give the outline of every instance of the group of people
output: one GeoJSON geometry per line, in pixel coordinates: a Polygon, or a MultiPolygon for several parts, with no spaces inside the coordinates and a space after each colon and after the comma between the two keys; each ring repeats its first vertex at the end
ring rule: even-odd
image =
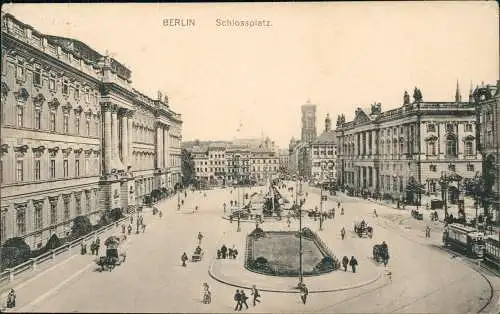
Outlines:
{"type": "Polygon", "coordinates": [[[342,259],[342,268],[343,266],[345,273],[347,270],[348,265],[351,266],[351,269],[353,273],[356,273],[356,267],[358,266],[358,262],[356,258],[353,255],[350,260],[347,256],[344,256],[342,259]]]}
{"type": "Polygon", "coordinates": [[[219,250],[217,250],[217,258],[220,259],[224,259],[228,258],[229,259],[236,259],[238,252],[234,245],[230,248],[229,249],[223,244],[219,250]]]}
{"type": "MultiPolygon", "coordinates": [[[[247,303],[248,297],[243,289],[237,289],[235,294],[234,297],[234,301],[236,301],[235,311],[241,311],[243,306],[244,304],[247,310],[249,307],[247,303]]],[[[254,284],[252,287],[251,294],[253,301],[253,306],[256,306],[256,303],[260,303],[261,302],[259,299],[260,295],[259,291],[254,284]]]]}

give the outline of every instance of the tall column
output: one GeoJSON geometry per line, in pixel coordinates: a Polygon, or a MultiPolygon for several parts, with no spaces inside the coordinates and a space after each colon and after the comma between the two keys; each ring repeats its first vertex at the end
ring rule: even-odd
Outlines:
{"type": "Polygon", "coordinates": [[[164,152],[163,145],[163,129],[161,124],[157,124],[156,131],[156,150],[157,154],[156,159],[156,168],[160,169],[164,167],[163,164],[163,150],[164,152]]]}
{"type": "Polygon", "coordinates": [[[120,117],[121,121],[121,141],[120,145],[121,145],[122,158],[122,162],[125,168],[126,171],[129,163],[128,160],[129,156],[128,151],[128,141],[129,143],[128,134],[128,127],[127,116],[125,113],[120,117]]]}
{"type": "Polygon", "coordinates": [[[122,165],[118,155],[119,154],[118,145],[119,145],[118,140],[118,124],[117,111],[117,107],[115,104],[112,109],[111,116],[111,149],[113,168],[116,168],[117,170],[121,170],[123,169],[123,165],[122,165]]]}
{"type": "Polygon", "coordinates": [[[133,165],[133,157],[132,159],[133,153],[133,113],[134,112],[130,111],[127,113],[128,133],[127,131],[128,139],[127,143],[128,149],[128,158],[129,156],[127,167],[133,165]]]}
{"type": "Polygon", "coordinates": [[[103,104],[102,109],[104,113],[104,167],[105,173],[110,173],[112,166],[112,148],[111,119],[112,121],[111,114],[111,106],[108,102],[107,104],[103,104]]]}
{"type": "Polygon", "coordinates": [[[169,168],[170,166],[168,162],[169,162],[169,150],[170,152],[169,145],[169,126],[165,126],[167,127],[163,128],[163,155],[164,161],[163,159],[164,168],[169,168]]]}

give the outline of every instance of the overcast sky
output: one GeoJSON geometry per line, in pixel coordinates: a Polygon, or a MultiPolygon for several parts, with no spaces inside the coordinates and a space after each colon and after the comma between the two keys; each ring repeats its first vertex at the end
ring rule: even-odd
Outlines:
{"type": "Polygon", "coordinates": [[[425,101],[453,101],[457,79],[460,83],[463,100],[468,98],[470,84],[495,83],[498,78],[499,64],[498,5],[494,2],[432,2],[412,3],[378,3],[202,4],[63,4],[26,4],[4,5],[3,9],[43,33],[79,39],[101,53],[107,52],[131,69],[134,87],[155,98],[159,89],[168,94],[173,109],[183,115],[183,140],[231,139],[235,137],[259,137],[263,133],[285,148],[292,136],[300,137],[300,106],[308,100],[317,105],[318,134],[323,130],[325,113],[330,113],[335,124],[337,114],[344,113],[350,121],[357,106],[366,107],[377,100],[385,111],[401,105],[404,90],[412,91],[415,85],[420,88],[425,101]],[[222,27],[215,25],[217,19],[267,19],[272,25],[265,27],[222,27]],[[195,27],[162,26],[165,18],[195,19],[195,27]],[[243,127],[237,132],[241,120],[243,127]]]}

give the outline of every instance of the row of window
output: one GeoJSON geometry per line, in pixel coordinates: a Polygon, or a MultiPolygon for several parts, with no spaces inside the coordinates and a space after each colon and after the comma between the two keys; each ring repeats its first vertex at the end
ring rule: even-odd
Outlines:
{"type": "MultiPolygon", "coordinates": [[[[405,146],[404,142],[399,142],[399,144],[396,142],[391,143],[389,140],[386,144],[382,141],[379,146],[381,155],[396,155],[400,154],[411,153],[411,151],[405,150],[405,146]]],[[[445,154],[448,156],[458,156],[458,148],[456,136],[449,134],[446,139],[446,147],[445,154]]],[[[437,154],[436,150],[437,144],[435,140],[429,140],[426,145],[426,151],[427,155],[432,156],[436,156],[437,154]]],[[[466,140],[464,146],[464,155],[471,156],[475,154],[474,145],[473,140],[466,140]]],[[[351,143],[351,147],[345,149],[349,153],[354,153],[354,148],[351,143]]]]}
{"type": "MultiPolygon", "coordinates": [[[[456,130],[458,126],[457,125],[452,123],[448,123],[447,125],[446,123],[446,132],[451,133],[455,133],[456,130]]],[[[463,128],[465,132],[472,132],[473,130],[473,128],[472,123],[465,123],[463,128]]],[[[436,132],[436,124],[430,123],[428,123],[427,126],[427,132],[436,132]]]]}
{"type": "MultiPolygon", "coordinates": [[[[226,172],[226,168],[218,167],[213,167],[215,168],[209,167],[204,167],[206,168],[201,167],[197,167],[195,172],[226,172]]],[[[253,172],[268,171],[277,171],[277,166],[269,166],[269,169],[266,165],[261,168],[260,166],[255,167],[255,166],[251,168],[253,172]]],[[[237,169],[229,169],[228,172],[239,172],[237,171],[233,171],[237,169]]]]}
{"type": "MultiPolygon", "coordinates": [[[[48,164],[49,165],[44,164],[39,157],[35,157],[32,162],[31,167],[32,169],[26,169],[27,165],[27,161],[23,158],[17,157],[15,163],[15,181],[18,182],[37,181],[50,179],[67,178],[74,178],[86,175],[98,175],[99,171],[98,158],[78,158],[74,160],[73,170],[70,169],[69,161],[66,157],[61,164],[56,163],[56,158],[50,158],[48,164]],[[48,166],[47,178],[42,175],[44,172],[43,167],[48,166]],[[32,170],[32,176],[26,176],[29,170],[32,170]],[[83,159],[83,165],[81,159],[83,159]]],[[[3,172],[3,159],[0,163],[0,182],[3,182],[4,177],[3,172]]]]}
{"type": "MultiPolygon", "coordinates": [[[[62,208],[63,210],[62,221],[68,221],[74,217],[90,213],[92,209],[92,206],[97,206],[97,190],[91,191],[90,190],[83,193],[79,192],[74,194],[74,216],[71,215],[71,198],[67,196],[63,196],[62,208]],[[85,205],[82,209],[82,196],[83,196],[85,205]],[[94,196],[94,200],[92,203],[92,193],[94,196]]],[[[29,212],[32,213],[33,230],[36,231],[44,228],[43,210],[44,201],[33,201],[33,205],[34,209],[32,211],[27,211],[27,203],[16,205],[15,222],[16,228],[15,232],[16,236],[22,236],[31,230],[27,230],[27,216],[29,212]]],[[[48,226],[52,226],[58,224],[59,220],[58,209],[58,197],[49,198],[48,226]]],[[[7,239],[7,212],[2,212],[0,229],[2,230],[2,238],[7,239]]]]}
{"type": "MultiPolygon", "coordinates": [[[[85,95],[84,96],[84,101],[88,103],[92,101],[94,104],[97,103],[97,97],[98,97],[96,92],[91,92],[89,87],[83,87],[83,84],[76,82],[72,85],[67,77],[62,79],[61,93],[68,96],[72,93],[75,100],[81,100],[81,94],[85,95]]],[[[41,64],[34,64],[33,75],[32,80],[32,84],[37,87],[44,87],[43,70],[41,64]]],[[[18,57],[16,65],[16,79],[22,81],[26,81],[26,64],[24,60],[20,57],[18,57]]],[[[50,92],[57,93],[56,75],[52,73],[48,75],[48,88],[50,92]]]]}
{"type": "MultiPolygon", "coordinates": [[[[100,120],[95,114],[92,119],[90,115],[86,114],[84,130],[84,134],[81,133],[81,114],[75,113],[73,119],[71,119],[70,111],[64,111],[62,119],[62,130],[59,130],[58,125],[59,122],[57,118],[57,108],[51,108],[49,111],[49,119],[48,131],[53,133],[60,132],[64,134],[69,134],[91,136],[98,136],[100,120]],[[91,123],[95,126],[91,129],[91,123]],[[71,124],[70,128],[70,120],[73,120],[71,124]]],[[[20,128],[30,127],[30,125],[26,123],[26,105],[17,103],[16,112],[16,126],[20,128]]],[[[44,130],[43,121],[44,121],[42,108],[36,106],[33,112],[33,122],[31,127],[35,130],[44,130]]]]}

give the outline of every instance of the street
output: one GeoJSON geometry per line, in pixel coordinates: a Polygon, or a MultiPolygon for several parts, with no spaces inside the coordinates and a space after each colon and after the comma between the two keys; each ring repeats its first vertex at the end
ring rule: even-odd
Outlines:
{"type": "MultiPolygon", "coordinates": [[[[23,295],[24,288],[18,291],[18,311],[59,312],[233,312],[235,304],[233,297],[236,287],[220,283],[209,276],[208,270],[223,239],[230,233],[236,243],[243,243],[243,237],[255,227],[254,223],[242,223],[242,232],[235,232],[237,223],[223,219],[223,203],[236,198],[236,190],[230,195],[230,188],[206,191],[206,199],[202,191],[189,192],[181,210],[177,211],[177,196],[156,205],[163,213],[163,218],[152,216],[145,233],[131,235],[126,262],[111,272],[96,272],[94,265],[85,268],[63,285],[55,286],[46,291],[38,291],[38,295],[23,295]],[[181,266],[181,255],[184,251],[190,257],[198,242],[197,237],[198,231],[203,234],[202,248],[205,252],[202,261],[194,263],[189,261],[186,268],[181,266]],[[212,304],[201,303],[204,281],[209,284],[212,295],[212,304]]],[[[298,293],[262,292],[262,302],[254,308],[250,305],[249,312],[460,312],[477,312],[489,302],[491,294],[489,283],[477,272],[459,258],[439,249],[441,236],[439,229],[434,227],[430,240],[424,237],[425,220],[412,228],[407,228],[398,223],[407,218],[406,213],[356,198],[339,195],[336,199],[340,200],[346,214],[342,216],[337,208],[335,220],[325,220],[322,231],[318,231],[320,222],[307,217],[303,218],[303,223],[321,236],[335,254],[342,255],[350,245],[364,251],[364,256],[356,256],[360,262],[359,273],[370,262],[372,244],[387,241],[390,253],[389,269],[392,273],[392,281],[384,277],[362,287],[329,293],[311,293],[306,305],[302,305],[298,293]],[[351,231],[354,220],[364,218],[368,224],[374,227],[374,239],[360,239],[351,231]],[[347,239],[340,243],[340,230],[344,226],[347,232],[347,239]],[[373,207],[377,210],[379,218],[372,217],[373,207]],[[400,220],[388,219],[383,216],[392,217],[399,216],[400,220]]],[[[303,188],[309,195],[304,208],[319,206],[319,190],[307,187],[303,188]]],[[[261,228],[280,228],[287,231],[286,218],[279,222],[264,223],[261,228]]],[[[323,209],[336,208],[336,202],[330,196],[323,209]]],[[[298,228],[298,221],[293,221],[291,228],[298,228]]],[[[240,255],[244,256],[244,248],[238,247],[240,255]]],[[[376,265],[382,272],[384,266],[376,265]]],[[[234,244],[225,242],[228,247],[234,244]]]]}

